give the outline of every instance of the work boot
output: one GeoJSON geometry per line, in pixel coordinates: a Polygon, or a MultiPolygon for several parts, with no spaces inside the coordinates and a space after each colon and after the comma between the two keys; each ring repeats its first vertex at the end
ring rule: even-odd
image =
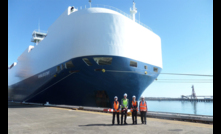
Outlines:
{"type": "Polygon", "coordinates": [[[137,124],[137,121],[135,121],[135,124],[137,124]]]}
{"type": "Polygon", "coordinates": [[[124,122],[125,125],[128,125],[126,124],[128,123],[124,122]]]}

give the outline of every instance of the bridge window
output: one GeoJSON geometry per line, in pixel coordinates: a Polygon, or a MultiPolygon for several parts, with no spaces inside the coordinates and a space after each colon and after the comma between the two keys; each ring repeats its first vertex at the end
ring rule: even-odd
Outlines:
{"type": "Polygon", "coordinates": [[[135,67],[137,67],[137,62],[133,61],[130,61],[130,66],[135,67]]]}
{"type": "Polygon", "coordinates": [[[155,66],[153,70],[155,71],[153,72],[158,72],[158,68],[156,67],[155,66]]]}
{"type": "Polygon", "coordinates": [[[81,59],[89,66],[92,66],[92,63],[87,59],[89,58],[85,58],[81,59]]]}
{"type": "Polygon", "coordinates": [[[144,69],[148,69],[146,65],[145,64],[144,69]]]}
{"type": "Polygon", "coordinates": [[[43,38],[46,36],[41,34],[36,34],[36,37],[43,38]]]}
{"type": "Polygon", "coordinates": [[[64,65],[62,63],[61,65],[61,70],[63,70],[64,69],[64,65]]]}
{"type": "Polygon", "coordinates": [[[60,66],[57,66],[56,70],[57,72],[61,70],[60,66]]]}
{"type": "Polygon", "coordinates": [[[111,65],[112,61],[112,57],[95,57],[93,58],[95,62],[99,65],[111,65]]]}
{"type": "Polygon", "coordinates": [[[71,60],[65,63],[67,69],[71,68],[75,67],[74,66],[71,60]]]}

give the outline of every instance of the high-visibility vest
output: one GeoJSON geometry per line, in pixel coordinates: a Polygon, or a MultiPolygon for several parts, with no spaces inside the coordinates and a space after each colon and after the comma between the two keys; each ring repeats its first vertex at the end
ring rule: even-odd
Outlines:
{"type": "MultiPolygon", "coordinates": [[[[119,112],[118,107],[119,109],[119,102],[117,100],[117,104],[114,100],[114,110],[117,109],[117,112],[119,112]]],[[[114,111],[114,112],[115,112],[116,111],[114,111]]]]}
{"type": "Polygon", "coordinates": [[[125,108],[124,106],[127,106],[128,105],[128,99],[122,99],[123,102],[122,103],[124,104],[121,106],[121,108],[125,108]],[[123,106],[123,105],[125,105],[123,106]]]}
{"type": "MultiPolygon", "coordinates": [[[[132,106],[137,106],[137,101],[133,102],[135,101],[132,101],[132,106]]],[[[133,108],[131,106],[131,112],[133,112],[133,108]]],[[[138,111],[137,107],[136,110],[138,111]]]]}
{"type": "Polygon", "coordinates": [[[141,100],[140,102],[140,111],[147,111],[147,107],[146,102],[145,100],[143,105],[141,100]]]}

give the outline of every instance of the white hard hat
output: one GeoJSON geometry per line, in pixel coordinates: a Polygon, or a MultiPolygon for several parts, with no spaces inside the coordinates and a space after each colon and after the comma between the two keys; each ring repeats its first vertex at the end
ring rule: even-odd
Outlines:
{"type": "Polygon", "coordinates": [[[141,96],[141,98],[144,98],[144,96],[141,96]]]}
{"type": "Polygon", "coordinates": [[[136,98],[135,94],[133,97],[132,95],[132,98],[136,98]]]}
{"type": "Polygon", "coordinates": [[[127,96],[126,92],[124,95],[125,96],[127,96]]]}
{"type": "Polygon", "coordinates": [[[114,99],[119,97],[115,96],[114,99]]]}

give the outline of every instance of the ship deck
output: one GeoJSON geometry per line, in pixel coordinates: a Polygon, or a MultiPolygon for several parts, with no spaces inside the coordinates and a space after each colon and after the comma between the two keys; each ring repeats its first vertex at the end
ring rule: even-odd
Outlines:
{"type": "Polygon", "coordinates": [[[108,113],[95,112],[89,111],[77,110],[73,110],[65,108],[48,107],[37,105],[23,105],[15,103],[8,102],[8,133],[12,134],[15,133],[37,133],[46,134],[51,133],[55,134],[64,133],[88,133],[86,134],[95,133],[104,133],[108,134],[119,133],[145,133],[152,134],[161,133],[165,134],[178,133],[204,133],[206,134],[213,133],[213,125],[211,124],[196,123],[190,122],[170,120],[151,118],[147,118],[147,125],[142,125],[139,116],[138,119],[138,125],[132,125],[132,120],[130,115],[127,120],[128,125],[111,125],[112,114],[108,113]]]}

